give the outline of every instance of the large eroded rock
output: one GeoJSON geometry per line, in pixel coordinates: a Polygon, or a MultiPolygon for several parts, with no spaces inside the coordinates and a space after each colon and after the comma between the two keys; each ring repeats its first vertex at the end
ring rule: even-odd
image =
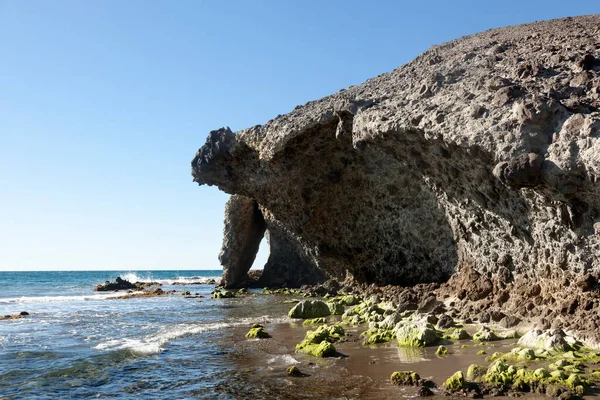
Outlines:
{"type": "Polygon", "coordinates": [[[446,280],[458,271],[473,270],[491,279],[502,273],[504,279],[531,278],[600,271],[600,111],[600,15],[563,19],[492,30],[435,46],[404,66],[356,86],[297,108],[264,124],[234,133],[227,129],[213,131],[192,162],[192,174],[196,183],[215,185],[225,192],[242,195],[256,202],[269,232],[273,262],[267,275],[279,276],[281,285],[319,274],[345,278],[347,272],[359,281],[398,284],[446,280]]]}

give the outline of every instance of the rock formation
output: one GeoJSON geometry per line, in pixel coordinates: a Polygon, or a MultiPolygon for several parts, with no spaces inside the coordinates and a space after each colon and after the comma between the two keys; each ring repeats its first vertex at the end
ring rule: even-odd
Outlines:
{"type": "Polygon", "coordinates": [[[545,278],[558,280],[600,271],[600,15],[549,21],[491,30],[434,47],[397,69],[317,101],[310,102],[264,124],[234,133],[226,127],[212,132],[192,162],[192,175],[196,183],[214,185],[233,196],[227,208],[224,247],[221,257],[226,284],[234,286],[242,282],[266,228],[271,254],[260,282],[265,285],[297,285],[329,278],[353,277],[358,282],[405,285],[423,282],[445,282],[452,276],[458,290],[462,284],[474,286],[476,299],[498,290],[494,282],[545,278]]]}

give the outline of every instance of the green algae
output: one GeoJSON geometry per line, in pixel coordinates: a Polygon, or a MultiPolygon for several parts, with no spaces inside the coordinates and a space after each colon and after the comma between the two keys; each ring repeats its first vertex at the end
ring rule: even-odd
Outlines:
{"type": "Polygon", "coordinates": [[[486,355],[487,353],[486,351],[482,349],[483,350],[479,350],[477,353],[477,355],[486,355]]]}
{"type": "Polygon", "coordinates": [[[296,345],[296,351],[306,353],[318,357],[328,357],[336,355],[337,351],[332,343],[341,341],[345,335],[345,333],[342,327],[338,325],[323,325],[312,331],[307,331],[305,335],[305,339],[300,343],[296,345]]]}
{"type": "Polygon", "coordinates": [[[439,356],[445,356],[449,354],[448,348],[442,345],[440,345],[436,351],[436,355],[439,356]]]}
{"type": "Polygon", "coordinates": [[[495,332],[487,327],[483,326],[482,326],[479,331],[476,332],[473,336],[472,340],[478,342],[487,342],[501,340],[502,338],[498,336],[495,332]]]}
{"type": "Polygon", "coordinates": [[[442,338],[446,340],[462,340],[471,339],[471,336],[466,330],[458,328],[451,328],[446,330],[442,338]]]}
{"type": "Polygon", "coordinates": [[[305,326],[322,324],[326,323],[326,318],[324,317],[321,317],[317,318],[307,319],[303,321],[303,325],[305,326]]]}
{"type": "Polygon", "coordinates": [[[246,338],[253,339],[262,339],[269,338],[271,337],[269,333],[261,326],[259,327],[255,327],[251,328],[247,334],[245,336],[246,338]]]}
{"type": "Polygon", "coordinates": [[[481,381],[485,376],[487,372],[487,368],[486,367],[475,364],[471,364],[467,370],[466,378],[468,381],[477,382],[481,381]]]}
{"type": "Polygon", "coordinates": [[[384,329],[373,327],[363,333],[359,336],[364,337],[363,345],[371,345],[375,344],[388,342],[396,338],[395,334],[394,334],[393,330],[384,329]]]}
{"type": "Polygon", "coordinates": [[[331,316],[332,315],[343,315],[345,311],[345,306],[341,303],[332,302],[328,302],[327,305],[329,308],[331,316]]]}
{"type": "Polygon", "coordinates": [[[458,371],[445,381],[443,385],[448,391],[453,392],[459,391],[468,388],[467,382],[464,375],[462,371],[458,371]]]}
{"type": "Polygon", "coordinates": [[[215,290],[215,291],[211,293],[211,297],[217,299],[228,298],[232,298],[236,297],[236,293],[232,291],[226,290],[215,290]]]}
{"type": "Polygon", "coordinates": [[[396,371],[391,374],[390,381],[393,385],[416,385],[419,383],[420,377],[416,372],[412,371],[396,371]]]}

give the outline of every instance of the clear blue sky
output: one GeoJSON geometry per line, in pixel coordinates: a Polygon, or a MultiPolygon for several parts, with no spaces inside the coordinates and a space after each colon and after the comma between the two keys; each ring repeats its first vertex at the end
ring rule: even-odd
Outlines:
{"type": "MultiPolygon", "coordinates": [[[[234,131],[262,123],[299,105],[391,70],[408,61],[432,45],[486,29],[551,18],[594,13],[599,10],[597,1],[332,1],[166,1],[104,0],[90,1],[0,1],[0,270],[91,269],[219,269],[217,257],[221,242],[223,208],[228,196],[211,187],[199,187],[191,182],[190,161],[210,130],[229,125],[234,131]]],[[[267,255],[264,245],[257,264],[263,264],[267,255]]]]}

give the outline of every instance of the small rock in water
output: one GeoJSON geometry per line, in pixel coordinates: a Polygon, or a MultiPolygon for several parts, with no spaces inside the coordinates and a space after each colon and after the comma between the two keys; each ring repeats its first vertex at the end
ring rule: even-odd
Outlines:
{"type": "Polygon", "coordinates": [[[303,377],[306,375],[300,371],[296,366],[289,366],[286,371],[288,376],[297,377],[303,377]]]}

